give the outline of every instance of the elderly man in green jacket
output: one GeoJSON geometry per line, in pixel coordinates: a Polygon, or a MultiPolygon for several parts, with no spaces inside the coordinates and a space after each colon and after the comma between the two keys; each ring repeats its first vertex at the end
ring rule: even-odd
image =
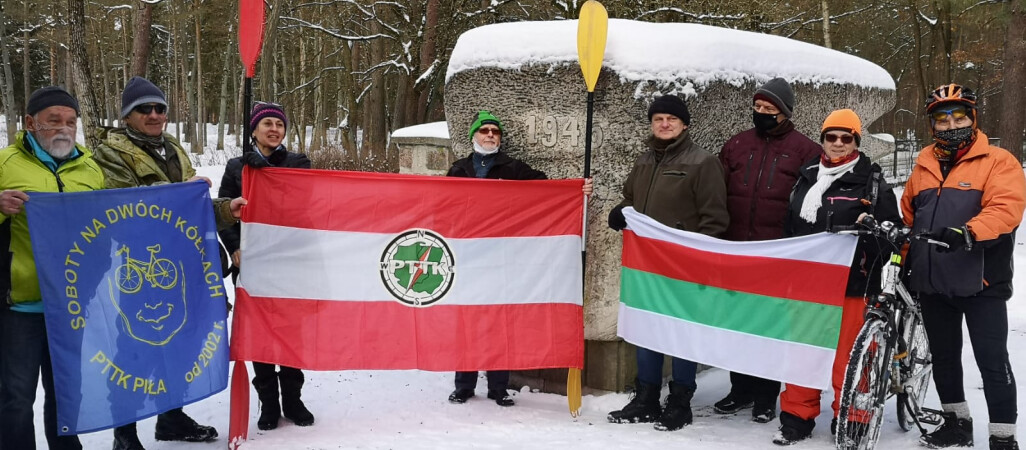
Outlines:
{"type": "MultiPolygon", "coordinates": [[[[167,120],[167,104],[164,93],[147,79],[137,76],[129,80],[122,94],[122,107],[121,114],[124,127],[101,132],[102,144],[98,146],[94,157],[105,175],[107,188],[119,188],[156,185],[201,180],[211,184],[209,178],[197,176],[187,154],[178,141],[164,130],[167,120]]],[[[158,414],[154,438],[158,440],[199,442],[212,441],[219,435],[214,427],[198,424],[180,408],[158,414]]],[[[236,224],[240,208],[246,201],[241,198],[232,199],[220,198],[213,201],[219,230],[236,224]]],[[[143,446],[138,438],[135,423],[115,428],[113,450],[142,450],[143,446]]]]}
{"type": "Polygon", "coordinates": [[[0,449],[35,449],[35,436],[33,422],[33,406],[40,374],[44,390],[44,421],[45,435],[50,449],[82,449],[78,436],[58,436],[53,374],[48,347],[42,300],[29,236],[24,204],[30,200],[29,192],[76,192],[102,189],[104,185],[103,173],[91,157],[91,151],[75,143],[79,108],[77,100],[62,88],[52,86],[39,89],[30,95],[27,104],[24,131],[19,132],[10,146],[0,151],[0,242],[9,242],[0,255],[0,294],[4,297],[0,312],[0,419],[4,429],[0,442],[0,449]]]}

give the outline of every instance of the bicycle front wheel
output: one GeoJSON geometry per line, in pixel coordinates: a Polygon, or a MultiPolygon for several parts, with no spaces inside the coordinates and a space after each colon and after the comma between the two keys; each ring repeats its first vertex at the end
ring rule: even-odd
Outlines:
{"type": "Polygon", "coordinates": [[[878,440],[883,417],[883,411],[888,392],[889,372],[893,351],[888,341],[888,326],[883,320],[871,319],[864,325],[855,341],[849,361],[841,393],[837,426],[836,445],[839,450],[872,449],[878,440]]]}
{"type": "Polygon", "coordinates": [[[932,360],[927,337],[921,317],[916,313],[909,313],[902,331],[903,340],[906,344],[900,355],[895,357],[900,361],[902,388],[903,392],[897,395],[897,416],[899,425],[905,432],[910,430],[915,426],[916,420],[915,415],[920,414],[922,405],[931,380],[932,372],[932,360]]]}

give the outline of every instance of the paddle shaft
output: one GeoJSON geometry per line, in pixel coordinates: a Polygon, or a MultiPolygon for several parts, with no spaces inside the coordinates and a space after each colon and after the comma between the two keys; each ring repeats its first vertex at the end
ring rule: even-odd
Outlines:
{"type": "Polygon", "coordinates": [[[252,95],[252,77],[246,77],[244,81],[244,103],[243,108],[244,132],[242,142],[242,152],[244,153],[250,148],[251,137],[252,131],[250,127],[252,95]]]}

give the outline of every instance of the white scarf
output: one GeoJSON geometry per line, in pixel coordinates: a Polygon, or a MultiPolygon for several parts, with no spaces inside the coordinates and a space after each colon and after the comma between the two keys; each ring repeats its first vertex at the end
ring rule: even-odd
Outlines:
{"type": "Polygon", "coordinates": [[[800,217],[809,223],[815,223],[817,218],[818,211],[822,205],[822,197],[825,192],[833,183],[837,179],[844,174],[852,171],[854,167],[861,157],[861,155],[849,162],[832,168],[827,168],[820,162],[816,183],[808,191],[804,199],[800,213],[800,217]]]}
{"type": "Polygon", "coordinates": [[[496,146],[494,149],[490,150],[486,149],[478,144],[476,141],[472,141],[474,151],[480,154],[484,155],[488,155],[493,154],[498,152],[500,146],[496,146]]]}

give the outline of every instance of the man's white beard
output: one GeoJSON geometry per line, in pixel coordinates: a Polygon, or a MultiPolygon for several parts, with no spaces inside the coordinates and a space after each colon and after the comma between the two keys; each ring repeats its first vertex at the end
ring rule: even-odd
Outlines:
{"type": "Polygon", "coordinates": [[[494,146],[492,149],[488,149],[482,146],[475,141],[473,141],[473,147],[475,152],[485,155],[489,155],[498,152],[500,146],[498,145],[494,146]]]}
{"type": "Polygon", "coordinates": [[[46,152],[52,157],[56,159],[66,159],[72,152],[75,146],[74,139],[75,138],[62,135],[56,135],[50,139],[47,145],[41,145],[46,152]]]}

